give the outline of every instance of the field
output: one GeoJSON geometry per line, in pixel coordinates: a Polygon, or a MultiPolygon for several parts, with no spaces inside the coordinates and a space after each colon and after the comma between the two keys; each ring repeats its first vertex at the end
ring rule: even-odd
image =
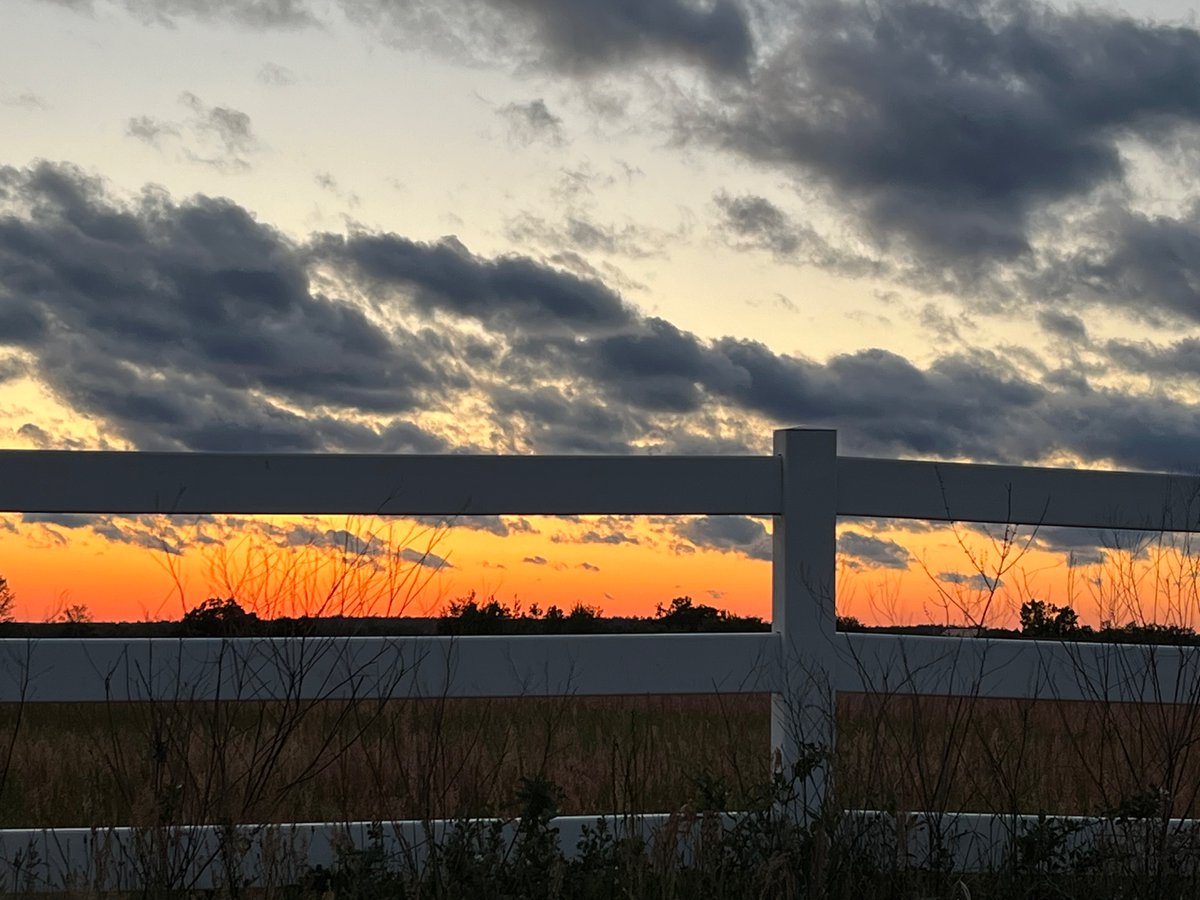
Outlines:
{"type": "MultiPolygon", "coordinates": [[[[762,804],[768,772],[769,710],[765,695],[324,702],[298,706],[280,703],[210,704],[36,704],[0,707],[3,772],[0,827],[224,822],[339,821],[516,814],[522,779],[558,786],[560,812],[577,813],[751,808],[762,804]]],[[[1143,809],[1149,814],[1195,815],[1200,772],[1197,756],[1200,718],[1192,707],[840,695],[834,778],[841,807],[897,810],[1080,813],[1143,809]]]]}

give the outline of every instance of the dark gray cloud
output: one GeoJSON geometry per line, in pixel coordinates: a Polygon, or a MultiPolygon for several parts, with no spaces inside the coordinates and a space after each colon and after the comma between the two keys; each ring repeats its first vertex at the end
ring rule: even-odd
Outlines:
{"type": "Polygon", "coordinates": [[[584,543],[617,545],[622,544],[636,544],[640,543],[638,538],[619,531],[614,531],[602,534],[594,530],[589,530],[579,537],[579,542],[584,543]]]}
{"type": "Polygon", "coordinates": [[[32,371],[78,412],[95,416],[140,448],[316,450],[322,448],[439,450],[445,442],[398,418],[419,406],[426,390],[437,391],[455,378],[443,363],[444,341],[432,334],[394,335],[351,304],[311,291],[301,250],[231,202],[200,197],[181,205],[152,190],[132,205],[113,202],[98,182],[73,169],[43,164],[28,170],[0,169],[8,207],[0,216],[0,343],[28,351],[35,359],[32,371]],[[365,425],[338,411],[348,409],[390,419],[383,425],[365,425]]]}
{"type": "Polygon", "coordinates": [[[126,134],[131,137],[155,147],[161,147],[162,141],[166,138],[179,136],[180,132],[177,125],[144,115],[130,118],[126,125],[126,134]]]}
{"type": "Polygon", "coordinates": [[[310,522],[291,522],[282,524],[239,517],[204,515],[200,516],[104,515],[45,513],[26,513],[19,516],[20,525],[76,531],[85,530],[111,542],[179,556],[185,549],[210,545],[225,545],[234,538],[244,540],[249,536],[285,550],[308,550],[336,554],[345,563],[371,565],[381,572],[385,567],[379,562],[397,559],[431,568],[449,567],[449,563],[438,555],[409,548],[398,549],[387,531],[377,533],[324,527],[310,522]]]}
{"type": "MultiPolygon", "coordinates": [[[[403,46],[422,45],[438,51],[485,61],[542,68],[579,75],[663,59],[692,63],[717,76],[744,75],[754,54],[749,17],[740,3],[728,0],[698,3],[684,0],[487,0],[337,0],[347,17],[369,28],[372,33],[403,46]]],[[[90,14],[104,8],[120,7],[146,24],[171,27],[186,21],[229,22],[255,29],[294,29],[322,26],[332,5],[315,0],[41,0],[90,14]]]]}
{"type": "Polygon", "coordinates": [[[618,224],[598,221],[584,209],[572,208],[557,222],[529,213],[518,214],[509,221],[506,229],[508,237],[520,246],[527,246],[532,243],[552,251],[620,256],[633,259],[642,259],[663,254],[669,238],[668,233],[629,222],[618,224]]]}
{"type": "Polygon", "coordinates": [[[1080,317],[1071,313],[1052,310],[1043,310],[1038,315],[1038,322],[1045,331],[1057,337],[1076,342],[1086,342],[1088,337],[1086,325],[1080,317]]]}
{"type": "Polygon", "coordinates": [[[1116,549],[1118,545],[1130,548],[1129,540],[1136,540],[1132,531],[1129,537],[1116,537],[1111,531],[1107,534],[1097,529],[1070,528],[1045,526],[1038,528],[1034,541],[1037,549],[1066,555],[1071,566],[1084,566],[1105,563],[1107,553],[1116,549]]]}
{"type": "Polygon", "coordinates": [[[89,528],[94,524],[104,521],[106,517],[86,514],[56,513],[22,513],[19,518],[23,524],[47,524],[71,530],[83,528],[89,528]]]}
{"type": "Polygon", "coordinates": [[[1003,580],[978,573],[970,574],[951,572],[943,572],[938,574],[937,579],[944,583],[964,586],[970,590],[983,591],[992,591],[1004,586],[1003,580]]]}
{"type": "Polygon", "coordinates": [[[559,533],[552,536],[551,541],[555,543],[574,543],[615,545],[628,544],[640,544],[640,538],[615,528],[610,525],[602,530],[594,529],[589,529],[581,534],[575,534],[559,533]]]}
{"type": "Polygon", "coordinates": [[[907,569],[910,555],[907,549],[896,542],[852,531],[845,531],[837,540],[838,552],[859,564],[872,568],[907,569]]]}
{"type": "Polygon", "coordinates": [[[526,18],[534,27],[545,49],[547,61],[557,68],[577,71],[666,55],[692,60],[723,73],[744,72],[753,49],[747,18],[741,8],[730,0],[717,0],[706,8],[681,0],[498,0],[497,8],[526,18]]]}
{"type": "Polygon", "coordinates": [[[1110,340],[1103,345],[1103,350],[1110,361],[1121,368],[1131,372],[1150,376],[1157,380],[1181,380],[1191,382],[1200,374],[1200,338],[1188,337],[1165,345],[1144,341],[1110,340]]]}
{"type": "Polygon", "coordinates": [[[522,518],[503,518],[498,515],[459,515],[457,516],[426,516],[414,517],[413,521],[435,528],[465,528],[471,530],[484,531],[503,538],[511,533],[526,533],[535,531],[528,521],[522,518]]]}
{"type": "MultiPolygon", "coordinates": [[[[903,0],[878,7],[841,0],[802,0],[796,7],[757,3],[619,0],[339,0],[343,12],[384,38],[518,67],[539,66],[574,75],[620,72],[649,61],[691,62],[722,78],[663,95],[693,98],[676,115],[680,138],[725,148],[786,174],[830,203],[838,229],[822,231],[763,196],[717,194],[718,226],[730,243],[852,276],[887,276],[938,290],[969,292],[973,303],[995,310],[1036,302],[1065,317],[1093,300],[1146,318],[1200,320],[1196,289],[1200,234],[1195,213],[1177,219],[1139,214],[1121,205],[1070,230],[1066,247],[1048,240],[1044,231],[1063,208],[1124,186],[1131,143],[1169,149],[1200,122],[1200,33],[1193,27],[1153,24],[1097,10],[1064,10],[1024,0],[903,0]]],[[[184,96],[192,115],[182,119],[136,116],[127,122],[129,135],[222,170],[245,170],[259,147],[246,113],[184,96]]],[[[556,251],[563,262],[575,251],[576,272],[586,272],[580,251],[634,257],[663,251],[662,235],[637,226],[599,221],[571,207],[559,222],[526,215],[513,221],[510,237],[556,251]]],[[[300,0],[108,0],[148,21],[221,20],[258,28],[303,27],[321,23],[334,5],[300,0]]],[[[500,109],[518,140],[562,141],[561,123],[543,98],[500,109]]],[[[1060,338],[1073,339],[1070,319],[1050,317],[1042,325],[1060,338]]],[[[604,95],[604,86],[587,76],[578,81],[588,103],[604,95]]],[[[611,284],[622,284],[620,272],[593,268],[611,284]]],[[[264,68],[268,82],[287,81],[288,73],[264,68]]]]}
{"type": "Polygon", "coordinates": [[[543,333],[593,332],[618,329],[636,316],[618,295],[599,282],[570,276],[524,257],[512,256],[488,260],[474,256],[457,239],[447,238],[436,244],[421,244],[393,234],[359,233],[346,237],[327,235],[315,242],[314,251],[325,259],[345,265],[359,281],[380,291],[399,289],[414,307],[427,312],[440,310],[475,319],[495,330],[543,333]]]}
{"type": "Polygon", "coordinates": [[[1187,533],[1125,529],[1119,530],[1109,529],[1052,527],[1038,528],[1034,541],[1035,548],[1067,555],[1070,566],[1086,566],[1103,564],[1113,556],[1136,559],[1146,559],[1153,551],[1160,550],[1194,556],[1199,551],[1194,536],[1187,533]]]}
{"type": "Polygon", "coordinates": [[[17,429],[17,433],[22,437],[34,444],[37,449],[48,449],[53,446],[54,440],[47,431],[34,423],[25,423],[17,429]]]}
{"type": "Polygon", "coordinates": [[[1200,406],[1156,397],[1153,403],[1135,394],[1091,386],[1085,378],[1054,386],[1042,383],[1042,372],[1028,370],[1024,363],[987,350],[944,354],[924,370],[894,353],[873,349],[836,356],[824,363],[778,354],[755,342],[724,338],[703,349],[705,358],[717,358],[730,370],[718,379],[707,370],[696,371],[710,393],[775,422],[823,423],[842,429],[843,452],[873,455],[920,455],[1005,461],[1037,459],[1066,448],[1088,459],[1108,459],[1133,468],[1179,470],[1200,447],[1200,406]]]}
{"type": "Polygon", "coordinates": [[[405,547],[398,555],[403,560],[414,564],[435,570],[440,570],[446,568],[455,568],[446,559],[429,551],[423,551],[405,547]]]}
{"type": "Polygon", "coordinates": [[[40,165],[28,170],[0,169],[0,342],[28,359],[29,370],[78,413],[94,417],[110,435],[141,448],[440,451],[451,443],[412,421],[426,410],[459,412],[461,402],[487,422],[478,432],[479,447],[541,453],[765,452],[772,425],[838,427],[842,453],[1024,462],[1065,452],[1130,468],[1190,471],[1200,450],[1200,404],[1092,384],[1086,371],[1065,377],[1018,353],[977,350],[946,352],[924,367],[884,349],[866,349],[818,361],[739,338],[705,339],[637,311],[607,286],[520,256],[481,258],[453,239],[427,244],[392,234],[319,235],[296,245],[230,201],[198,197],[179,204],[155,189],[130,203],[115,202],[98,182],[68,167],[40,165]],[[313,289],[312,269],[362,303],[313,289]]]}
{"type": "MultiPolygon", "coordinates": [[[[17,428],[16,433],[22,438],[32,444],[38,449],[88,450],[96,448],[84,440],[60,434],[53,434],[35,423],[27,422],[17,428]]],[[[107,449],[105,446],[99,449],[107,449]]]]}
{"type": "Polygon", "coordinates": [[[943,523],[936,523],[922,520],[894,519],[854,516],[839,517],[839,522],[847,524],[853,524],[872,532],[887,531],[898,531],[915,534],[922,534],[949,527],[943,523]]]}
{"type": "Polygon", "coordinates": [[[195,127],[209,134],[219,141],[229,156],[241,156],[257,148],[257,140],[254,135],[250,118],[246,113],[229,107],[219,106],[209,106],[192,93],[186,91],[181,96],[180,101],[193,112],[195,127]]]}
{"type": "Polygon", "coordinates": [[[283,528],[278,542],[281,547],[306,547],[337,550],[346,556],[365,558],[370,558],[387,554],[389,550],[385,543],[368,534],[358,534],[342,529],[325,529],[302,525],[292,525],[283,528]]]}
{"type": "Polygon", "coordinates": [[[722,551],[739,553],[752,559],[767,560],[772,559],[772,543],[770,535],[762,524],[754,519],[742,516],[703,516],[679,524],[675,529],[677,534],[699,547],[722,551]]]}
{"type": "Polygon", "coordinates": [[[311,9],[313,0],[41,0],[83,12],[93,13],[100,9],[115,7],[122,8],[144,23],[170,27],[187,20],[218,22],[231,22],[257,29],[302,28],[318,24],[311,9]]]}
{"type": "Polygon", "coordinates": [[[551,113],[545,102],[541,97],[525,103],[509,103],[497,110],[497,114],[507,122],[510,141],[521,146],[528,146],[534,143],[541,142],[554,146],[562,146],[565,142],[561,118],[551,113]]]}
{"type": "Polygon", "coordinates": [[[544,557],[538,555],[534,556],[528,556],[523,558],[522,562],[534,565],[546,565],[547,561],[544,557]]]}
{"type": "Polygon", "coordinates": [[[1066,249],[1047,250],[1039,264],[1022,274],[1021,285],[1026,295],[1059,304],[1096,304],[1157,325],[1200,322],[1200,203],[1194,203],[1180,216],[1148,215],[1111,202],[1101,205],[1093,214],[1065,227],[1069,236],[1066,249]]]}
{"type": "Polygon", "coordinates": [[[649,426],[645,417],[632,410],[609,404],[587,394],[586,390],[564,389],[552,385],[530,386],[527,390],[501,383],[490,390],[492,408],[497,419],[511,430],[515,427],[529,444],[549,453],[628,453],[631,443],[646,432],[649,426]]]}
{"type": "MultiPolygon", "coordinates": [[[[180,527],[183,523],[146,515],[134,516],[46,513],[23,513],[20,517],[21,525],[38,525],[75,531],[86,530],[112,543],[124,544],[174,556],[181,555],[187,547],[210,542],[202,532],[194,528],[180,527]]],[[[190,524],[213,523],[214,517],[189,517],[190,524]]]]}
{"type": "Polygon", "coordinates": [[[929,264],[969,265],[1014,259],[1030,250],[1033,217],[1056,202],[1085,196],[1099,186],[1121,180],[1126,169],[1117,142],[1133,135],[1153,142],[1168,137],[1177,125],[1200,122],[1200,33],[1191,28],[1150,24],[1081,8],[1063,11],[1037,3],[1004,0],[958,3],[905,0],[883,4],[804,0],[794,12],[787,32],[761,60],[744,86],[731,83],[713,99],[681,113],[682,134],[721,146],[810,182],[816,176],[840,205],[859,209],[866,232],[887,248],[899,236],[929,264]]]}
{"type": "Polygon", "coordinates": [[[778,256],[789,257],[796,255],[804,245],[811,243],[816,236],[811,230],[798,227],[779,207],[764,197],[753,195],[732,196],[720,191],[713,199],[722,217],[722,224],[734,237],[746,240],[752,245],[769,251],[778,256]]]}
{"type": "Polygon", "coordinates": [[[404,45],[422,43],[443,51],[485,60],[533,66],[576,75],[667,59],[692,63],[715,75],[744,75],[753,54],[753,42],[747,14],[737,2],[721,0],[702,5],[682,0],[462,0],[340,0],[348,16],[404,45]]]}
{"type": "Polygon", "coordinates": [[[144,115],[130,118],[126,124],[126,135],[162,150],[168,141],[176,141],[186,159],[224,171],[243,171],[251,167],[250,157],[260,149],[249,115],[242,111],[224,106],[209,106],[193,93],[184,91],[178,100],[191,114],[175,122],[144,115]]]}
{"type": "Polygon", "coordinates": [[[736,381],[738,373],[723,354],[715,353],[692,335],[659,318],[650,317],[621,333],[597,337],[585,348],[576,349],[572,361],[581,374],[610,386],[610,390],[628,404],[647,410],[680,413],[697,411],[706,401],[705,388],[711,391],[726,389],[736,381]]]}
{"type": "Polygon", "coordinates": [[[881,272],[881,264],[848,250],[834,247],[810,225],[795,221],[778,206],[767,198],[751,194],[734,196],[719,191],[713,198],[719,217],[717,225],[733,246],[743,249],[752,248],[769,252],[778,260],[798,265],[811,265],[839,272],[848,276],[859,277],[881,272]]]}
{"type": "MultiPolygon", "coordinates": [[[[23,377],[28,374],[28,367],[24,361],[17,358],[6,358],[0,357],[0,384],[23,377]]],[[[4,327],[4,323],[0,321],[0,332],[4,327]]]]}

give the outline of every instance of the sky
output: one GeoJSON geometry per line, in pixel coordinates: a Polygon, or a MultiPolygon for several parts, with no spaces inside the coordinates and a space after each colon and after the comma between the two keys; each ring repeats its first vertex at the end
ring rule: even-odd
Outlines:
{"type": "MultiPolygon", "coordinates": [[[[777,426],[836,427],[842,454],[1194,472],[1200,449],[1200,32],[1190,3],[882,2],[716,0],[4,0],[0,67],[0,447],[192,451],[765,454],[777,426]]],[[[613,613],[645,613],[681,594],[741,612],[769,616],[769,521],[733,517],[677,519],[492,517],[444,524],[214,517],[189,520],[13,514],[0,519],[0,568],[27,619],[85,602],[99,618],[175,617],[210,593],[235,588],[267,608],[429,609],[472,592],[530,606],[583,602],[613,613]],[[305,591],[279,586],[303,570],[305,591]]],[[[987,606],[1003,582],[1002,619],[1032,592],[1101,617],[1122,578],[1118,536],[1049,530],[1025,536],[1020,567],[994,531],[894,522],[842,522],[839,610],[869,619],[924,620],[987,606]]]]}

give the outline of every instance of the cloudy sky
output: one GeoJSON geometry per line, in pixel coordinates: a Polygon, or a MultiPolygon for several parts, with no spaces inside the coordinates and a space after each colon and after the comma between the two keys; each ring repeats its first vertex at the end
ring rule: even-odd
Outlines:
{"type": "MultiPolygon", "coordinates": [[[[1200,33],[1188,2],[1103,3],[697,0],[6,0],[0,62],[0,446],[29,448],[516,453],[766,453],[778,425],[837,427],[843,454],[1194,471],[1200,442],[1200,33]]],[[[765,524],[744,518],[676,521],[488,519],[436,535],[440,590],[646,611],[678,592],[766,613],[765,524]]],[[[0,523],[0,567],[36,617],[64,595],[130,617],[162,601],[146,580],[239,535],[275,548],[349,545],[339,523],[154,522],[9,516],[0,523]]],[[[926,594],[969,584],[974,573],[880,523],[849,523],[841,540],[847,568],[909,581],[926,594]]],[[[1099,538],[1046,535],[1039,549],[1100,559],[1099,538]]],[[[416,560],[432,548],[412,535],[395,550],[416,560]]]]}

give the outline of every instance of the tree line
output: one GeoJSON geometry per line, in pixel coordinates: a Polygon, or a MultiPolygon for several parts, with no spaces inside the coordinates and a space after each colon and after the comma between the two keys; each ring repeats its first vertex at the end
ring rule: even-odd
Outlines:
{"type": "MultiPolygon", "coordinates": [[[[137,635],[171,637],[291,636],[353,634],[397,634],[484,635],[527,634],[769,632],[770,622],[756,616],[742,616],[682,595],[656,607],[654,616],[604,616],[597,607],[578,602],[567,609],[557,606],[506,604],[493,596],[483,601],[473,592],[452,602],[435,618],[313,616],[262,618],[233,597],[211,597],[189,610],[177,621],[125,623],[96,623],[86,604],[66,604],[44,623],[15,622],[16,594],[4,577],[0,575],[0,636],[34,636],[72,634],[102,636],[137,635]]],[[[980,628],[985,636],[1134,643],[1187,644],[1200,643],[1195,629],[1187,625],[1131,621],[1124,624],[1103,623],[1098,629],[1082,623],[1073,607],[1031,598],[1020,605],[1018,629],[980,628]]],[[[837,628],[841,631],[891,630],[887,626],[869,627],[853,616],[837,616],[837,628]]],[[[938,626],[916,626],[922,633],[938,633],[938,626]]]]}

